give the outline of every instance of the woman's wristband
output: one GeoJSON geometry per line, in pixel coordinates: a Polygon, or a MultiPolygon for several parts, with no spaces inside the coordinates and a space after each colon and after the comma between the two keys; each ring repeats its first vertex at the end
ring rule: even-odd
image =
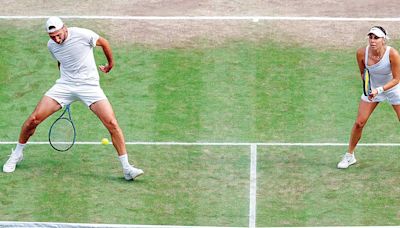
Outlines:
{"type": "Polygon", "coordinates": [[[377,93],[380,94],[384,92],[384,91],[383,87],[378,87],[377,89],[377,93]]]}

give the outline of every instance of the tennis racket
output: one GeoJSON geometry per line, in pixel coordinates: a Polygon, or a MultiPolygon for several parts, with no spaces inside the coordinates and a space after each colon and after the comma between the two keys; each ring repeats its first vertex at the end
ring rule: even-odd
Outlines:
{"type": "Polygon", "coordinates": [[[76,137],[76,130],[73,122],[71,116],[70,105],[67,105],[64,110],[62,114],[57,118],[51,126],[49,130],[49,142],[52,148],[58,151],[66,151],[68,150],[74,145],[76,137]]]}
{"type": "Polygon", "coordinates": [[[371,87],[371,83],[369,71],[366,67],[364,70],[363,77],[363,92],[365,96],[369,96],[370,95],[372,91],[371,87]]]}

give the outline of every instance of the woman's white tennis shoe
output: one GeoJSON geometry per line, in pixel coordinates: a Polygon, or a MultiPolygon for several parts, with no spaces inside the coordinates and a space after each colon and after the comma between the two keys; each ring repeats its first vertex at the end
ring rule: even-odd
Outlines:
{"type": "Polygon", "coordinates": [[[19,155],[21,156],[15,156],[13,153],[13,149],[12,152],[9,158],[5,164],[3,166],[3,172],[8,173],[14,172],[16,168],[16,165],[20,163],[23,159],[23,154],[19,155]]]}
{"type": "Polygon", "coordinates": [[[347,152],[343,157],[341,161],[338,163],[337,168],[341,169],[345,169],[349,167],[349,166],[354,164],[358,161],[355,158],[354,154],[355,153],[351,154],[347,152]]]}
{"type": "Polygon", "coordinates": [[[144,172],[144,171],[140,169],[136,168],[132,166],[131,166],[127,169],[122,170],[124,171],[124,176],[126,180],[133,180],[139,176],[145,173],[144,172]]]}

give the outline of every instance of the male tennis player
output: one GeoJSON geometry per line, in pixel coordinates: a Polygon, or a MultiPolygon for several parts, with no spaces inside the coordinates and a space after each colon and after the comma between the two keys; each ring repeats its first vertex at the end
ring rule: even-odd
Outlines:
{"type": "Polygon", "coordinates": [[[361,137],[363,129],[370,116],[380,102],[387,100],[392,106],[397,115],[397,116],[400,121],[400,56],[397,50],[391,47],[386,45],[387,35],[385,29],[380,26],[373,26],[368,33],[369,45],[358,49],[357,52],[357,60],[360,72],[362,77],[365,68],[369,70],[370,75],[372,92],[368,97],[363,94],[360,101],[359,105],[357,118],[352,129],[348,150],[336,167],[344,169],[356,163],[356,159],[354,155],[354,151],[361,137]]]}
{"type": "Polygon", "coordinates": [[[63,107],[77,100],[79,100],[86,104],[98,117],[111,134],[112,141],[121,162],[125,179],[132,180],[143,174],[142,170],[129,165],[123,132],[119,126],[113,111],[112,107],[103,91],[100,87],[99,80],[99,76],[94,57],[93,48],[97,46],[101,46],[108,61],[108,65],[98,66],[102,72],[107,73],[113,68],[114,63],[111,48],[107,40],[90,30],[75,27],[67,28],[59,17],[51,17],[46,21],[45,28],[50,38],[48,42],[48,48],[51,54],[58,63],[58,67],[60,71],[60,77],[52,88],[46,92],[33,112],[24,123],[21,130],[18,143],[3,167],[3,171],[7,173],[14,172],[17,164],[23,159],[23,150],[25,145],[34,133],[37,126],[48,117],[63,107]]]}

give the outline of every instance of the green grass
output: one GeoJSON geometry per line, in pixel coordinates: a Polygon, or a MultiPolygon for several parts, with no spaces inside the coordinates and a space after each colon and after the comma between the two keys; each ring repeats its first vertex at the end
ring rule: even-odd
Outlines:
{"type": "Polygon", "coordinates": [[[400,155],[392,148],[361,147],[357,156],[358,163],[347,170],[339,170],[335,168],[337,163],[340,159],[337,154],[342,151],[346,148],[328,147],[317,148],[303,147],[275,147],[263,148],[259,147],[258,154],[258,199],[257,203],[258,215],[257,226],[357,226],[374,225],[387,226],[400,224],[400,207],[398,203],[399,188],[400,180],[396,174],[400,168],[398,161],[400,155]]]}
{"type": "MultiPolygon", "coordinates": [[[[353,49],[327,50],[278,43],[268,40],[253,42],[239,39],[218,46],[200,45],[195,48],[159,49],[126,43],[122,44],[112,43],[116,66],[110,74],[101,74],[101,85],[112,104],[127,141],[240,142],[347,142],[357,111],[358,102],[362,91],[353,49]]],[[[31,145],[26,150],[26,159],[13,175],[0,174],[0,220],[136,224],[157,224],[215,226],[248,226],[250,163],[249,148],[230,147],[128,146],[130,159],[147,173],[135,183],[124,181],[114,149],[110,146],[75,146],[70,153],[55,153],[46,145],[31,145]]],[[[399,181],[396,148],[358,148],[360,163],[345,171],[336,170],[335,166],[346,148],[331,148],[259,147],[258,167],[257,226],[399,225],[400,208],[395,204],[399,181]]],[[[0,80],[2,84],[0,88],[0,141],[16,141],[23,122],[33,110],[39,100],[58,77],[57,66],[45,47],[48,38],[42,30],[42,25],[14,26],[0,21],[0,80]]],[[[367,125],[361,142],[399,142],[398,121],[390,105],[384,103],[376,110],[367,125]]],[[[77,127],[78,141],[99,141],[109,135],[98,119],[82,104],[78,102],[72,105],[72,114],[77,127]]],[[[47,141],[47,130],[58,113],[40,125],[31,141],[47,141]]],[[[1,146],[0,161],[5,161],[12,146],[1,146]]],[[[97,48],[95,53],[98,65],[105,62],[101,49],[97,48]]],[[[106,31],[98,31],[106,36],[106,31]]]]}
{"type": "MultiPolygon", "coordinates": [[[[101,84],[113,105],[121,125],[128,141],[222,141],[245,142],[249,141],[326,142],[344,142],[348,140],[348,136],[356,115],[361,89],[353,50],[319,50],[294,46],[281,46],[277,43],[237,41],[214,47],[179,49],[152,49],[134,45],[124,44],[120,46],[113,44],[116,66],[110,74],[101,76],[101,84]]],[[[46,48],[47,36],[40,32],[31,32],[29,45],[25,45],[25,37],[21,36],[22,31],[2,27],[0,41],[7,48],[1,50],[2,66],[0,79],[4,84],[0,91],[2,106],[1,126],[3,130],[0,136],[4,140],[14,140],[19,132],[19,127],[35,106],[40,97],[51,87],[58,76],[56,64],[51,58],[46,48]]],[[[397,121],[394,113],[389,105],[383,104],[372,117],[365,130],[365,141],[377,141],[373,132],[385,132],[380,142],[392,142],[397,140],[398,130],[392,127],[397,121]]],[[[79,103],[72,105],[74,117],[78,126],[79,140],[98,141],[107,134],[97,119],[79,103]],[[85,128],[82,123],[87,123],[85,128]]],[[[44,123],[44,127],[40,126],[34,139],[42,141],[46,139],[48,123],[44,123]]],[[[95,53],[99,64],[104,62],[102,51],[98,48],[95,53]]]]}
{"type": "MultiPolygon", "coordinates": [[[[241,147],[212,147],[190,146],[185,147],[145,146],[130,147],[131,157],[140,167],[145,167],[145,176],[132,183],[124,180],[117,157],[109,146],[85,146],[79,145],[73,148],[71,153],[62,153],[51,151],[47,145],[29,147],[23,162],[13,174],[0,173],[0,184],[2,188],[0,195],[0,220],[27,221],[54,221],[88,223],[200,225],[223,226],[243,226],[247,224],[249,180],[248,175],[249,164],[248,149],[241,147]]],[[[9,146],[1,146],[3,152],[9,146]]],[[[5,159],[4,152],[0,158],[5,159]]]]}

